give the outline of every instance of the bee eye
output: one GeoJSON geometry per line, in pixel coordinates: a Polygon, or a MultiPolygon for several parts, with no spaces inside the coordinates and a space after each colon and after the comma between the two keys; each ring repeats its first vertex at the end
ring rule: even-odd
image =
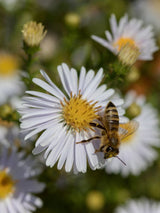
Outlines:
{"type": "Polygon", "coordinates": [[[109,152],[113,150],[114,149],[110,146],[109,145],[106,149],[106,152],[109,152]]]}

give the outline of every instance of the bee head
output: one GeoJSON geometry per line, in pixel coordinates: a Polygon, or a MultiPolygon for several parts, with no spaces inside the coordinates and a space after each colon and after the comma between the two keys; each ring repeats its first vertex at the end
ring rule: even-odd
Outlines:
{"type": "Polygon", "coordinates": [[[104,149],[104,159],[105,159],[117,156],[119,152],[119,149],[115,148],[111,146],[106,146],[104,149]]]}

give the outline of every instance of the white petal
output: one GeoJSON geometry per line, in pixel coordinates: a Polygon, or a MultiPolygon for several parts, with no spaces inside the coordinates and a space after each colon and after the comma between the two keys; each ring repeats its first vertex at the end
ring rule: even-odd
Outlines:
{"type": "MultiPolygon", "coordinates": [[[[86,153],[84,144],[76,144],[75,147],[75,163],[77,170],[77,171],[82,172],[86,172],[86,160],[87,162],[86,157],[86,153]]],[[[76,141],[81,141],[82,139],[79,133],[78,135],[77,133],[76,137],[76,141]]]]}
{"type": "Polygon", "coordinates": [[[28,94],[42,98],[45,100],[57,103],[59,103],[59,99],[55,97],[48,94],[42,93],[43,92],[31,91],[26,91],[27,95],[28,94]]]}
{"type": "Polygon", "coordinates": [[[66,161],[65,168],[66,172],[70,172],[72,168],[74,160],[74,156],[75,152],[74,154],[75,141],[72,135],[70,135],[70,149],[69,149],[66,161]]]}
{"type": "Polygon", "coordinates": [[[62,99],[66,96],[63,94],[63,95],[58,92],[60,91],[58,91],[53,87],[48,84],[40,79],[36,78],[34,78],[33,81],[34,83],[42,88],[51,94],[62,100],[64,100],[62,99]]]}
{"type": "Polygon", "coordinates": [[[106,40],[94,35],[90,36],[92,37],[92,39],[99,43],[103,46],[107,48],[112,52],[115,53],[115,50],[110,43],[106,41],[106,40]]]}
{"type": "Polygon", "coordinates": [[[70,72],[69,67],[65,64],[64,63],[60,66],[58,66],[58,69],[57,67],[59,74],[59,75],[61,79],[61,81],[65,90],[69,97],[70,97],[70,95],[72,91],[72,86],[70,85],[72,85],[70,72]]]}
{"type": "Polygon", "coordinates": [[[101,68],[98,72],[94,78],[90,84],[89,82],[89,84],[86,88],[83,94],[83,97],[86,98],[88,98],[86,97],[91,95],[89,94],[92,94],[96,89],[101,81],[103,77],[103,69],[101,68]]]}
{"type": "Polygon", "coordinates": [[[43,76],[46,80],[51,86],[53,89],[54,87],[54,89],[58,95],[58,97],[59,97],[63,98],[64,96],[64,95],[58,87],[54,84],[46,73],[42,70],[40,71],[43,76]]]}

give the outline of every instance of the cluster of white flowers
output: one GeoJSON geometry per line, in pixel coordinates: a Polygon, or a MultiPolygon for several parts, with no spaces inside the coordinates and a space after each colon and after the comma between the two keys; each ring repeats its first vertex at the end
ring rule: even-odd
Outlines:
{"type": "Polygon", "coordinates": [[[33,160],[31,156],[25,157],[23,152],[18,152],[15,150],[10,151],[9,149],[3,148],[0,153],[0,212],[6,213],[11,212],[21,213],[24,212],[30,212],[35,211],[37,207],[41,207],[42,205],[42,201],[34,195],[31,193],[37,193],[41,192],[44,188],[45,185],[43,183],[39,183],[35,178],[41,171],[40,167],[39,166],[35,160],[33,160]]]}
{"type": "Polygon", "coordinates": [[[115,213],[160,213],[160,203],[150,200],[149,200],[145,198],[142,198],[138,200],[131,200],[127,201],[127,203],[125,205],[117,207],[115,211],[115,213]]]}
{"type": "MultiPolygon", "coordinates": [[[[87,71],[85,67],[81,68],[79,73],[73,68],[69,68],[67,64],[63,63],[57,67],[63,90],[58,88],[52,81],[45,71],[41,70],[40,72],[44,80],[37,78],[33,78],[33,82],[45,92],[35,91],[27,91],[18,110],[21,116],[20,122],[21,134],[20,133],[19,127],[11,125],[0,120],[0,142],[2,147],[0,154],[0,212],[7,213],[20,213],[25,212],[29,213],[35,211],[37,207],[42,207],[42,201],[33,194],[41,192],[44,188],[44,184],[40,183],[35,179],[42,171],[39,167],[37,162],[29,156],[25,157],[24,152],[18,152],[18,146],[22,148],[24,143],[22,136],[24,134],[24,140],[30,139],[37,135],[33,154],[43,154],[46,165],[52,167],[57,163],[57,167],[60,171],[64,166],[66,172],[81,172],[85,173],[87,170],[87,164],[93,170],[104,167],[107,173],[119,173],[125,176],[130,174],[137,175],[151,165],[158,155],[153,146],[159,147],[159,141],[160,137],[158,125],[157,112],[150,104],[147,104],[142,96],[138,96],[133,92],[129,92],[123,100],[115,91],[115,89],[109,88],[104,84],[100,85],[104,76],[102,67],[96,72],[92,70],[87,71]],[[118,157],[120,161],[115,157],[105,160],[101,138],[102,134],[98,129],[98,125],[102,127],[100,122],[102,117],[105,113],[108,102],[112,102],[117,110],[120,124],[127,123],[129,119],[123,115],[132,108],[135,110],[138,108],[138,114],[135,114],[134,119],[139,123],[139,127],[136,132],[121,141],[118,157]]],[[[158,49],[155,43],[153,31],[151,27],[142,27],[142,21],[135,19],[128,20],[128,16],[126,15],[120,19],[118,25],[114,14],[110,20],[112,35],[109,31],[105,31],[107,41],[97,36],[92,36],[93,39],[107,48],[112,52],[117,55],[122,62],[128,65],[132,65],[137,60],[152,60],[154,52],[158,49]],[[128,57],[128,51],[132,52],[128,57]]],[[[19,95],[23,92],[24,86],[19,81],[20,75],[4,65],[1,61],[8,60],[15,70],[13,60],[6,56],[6,58],[0,59],[0,105],[4,104],[12,95],[19,95]]],[[[159,212],[160,207],[153,204],[151,207],[145,202],[141,204],[132,201],[125,207],[119,207],[115,213],[136,212],[159,212]]],[[[33,47],[36,40],[39,44],[46,32],[41,28],[39,40],[33,38],[35,33],[37,35],[38,28],[32,33],[33,23],[35,29],[35,23],[31,22],[31,27],[25,26],[28,30],[26,36],[30,36],[34,42],[33,47]]]]}
{"type": "Polygon", "coordinates": [[[84,143],[76,144],[76,142],[89,139],[96,134],[90,126],[90,123],[97,118],[99,110],[103,110],[108,101],[112,101],[116,106],[118,110],[121,122],[122,123],[124,110],[121,109],[121,105],[123,104],[123,100],[119,98],[114,98],[114,89],[106,89],[106,85],[98,86],[103,77],[103,70],[101,69],[96,73],[92,70],[87,71],[83,66],[81,69],[79,79],[76,69],[70,69],[66,64],[62,64],[58,69],[59,74],[65,93],[64,93],[55,85],[44,71],[40,71],[46,81],[38,79],[33,79],[33,82],[48,92],[49,94],[33,91],[29,91],[25,92],[30,95],[23,98],[22,108],[18,110],[22,114],[21,121],[21,129],[27,132],[26,139],[40,132],[44,131],[36,142],[33,153],[37,154],[43,151],[46,161],[46,165],[51,167],[58,161],[57,169],[61,169],[65,163],[65,169],[68,173],[72,168],[76,172],[86,172],[87,166],[87,158],[89,164],[92,169],[98,168],[103,160],[103,156],[99,153],[95,153],[96,146],[99,141],[91,143],[84,143]]]}
{"type": "Polygon", "coordinates": [[[137,131],[132,135],[125,139],[121,141],[120,151],[119,155],[125,162],[127,166],[125,167],[119,162],[115,158],[111,159],[111,161],[106,163],[106,171],[109,173],[121,173],[124,177],[130,174],[139,175],[141,171],[143,171],[152,164],[154,160],[158,157],[158,153],[156,151],[153,147],[160,147],[160,137],[159,128],[158,113],[151,105],[146,103],[144,96],[137,96],[134,91],[131,91],[126,94],[124,101],[124,108],[133,110],[138,109],[138,114],[135,118],[139,123],[139,127],[137,131]],[[133,107],[133,109],[130,108],[133,107]]]}
{"type": "Polygon", "coordinates": [[[158,49],[155,43],[155,41],[153,37],[154,36],[152,27],[150,26],[146,27],[142,27],[143,22],[141,21],[143,20],[134,19],[128,20],[128,16],[126,15],[120,19],[119,24],[118,26],[115,15],[111,15],[110,22],[112,34],[108,31],[104,31],[107,38],[107,40],[101,38],[94,35],[92,36],[92,40],[93,39],[102,45],[107,48],[115,54],[117,54],[127,45],[128,45],[134,49],[138,49],[140,54],[139,53],[138,59],[143,60],[152,60],[153,58],[153,53],[158,49]]]}

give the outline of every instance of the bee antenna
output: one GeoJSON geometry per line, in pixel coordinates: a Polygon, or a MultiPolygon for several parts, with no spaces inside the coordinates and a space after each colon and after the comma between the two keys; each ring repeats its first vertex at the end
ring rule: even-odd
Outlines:
{"type": "Polygon", "coordinates": [[[117,156],[114,157],[118,158],[126,167],[126,164],[122,159],[117,156]]]}

